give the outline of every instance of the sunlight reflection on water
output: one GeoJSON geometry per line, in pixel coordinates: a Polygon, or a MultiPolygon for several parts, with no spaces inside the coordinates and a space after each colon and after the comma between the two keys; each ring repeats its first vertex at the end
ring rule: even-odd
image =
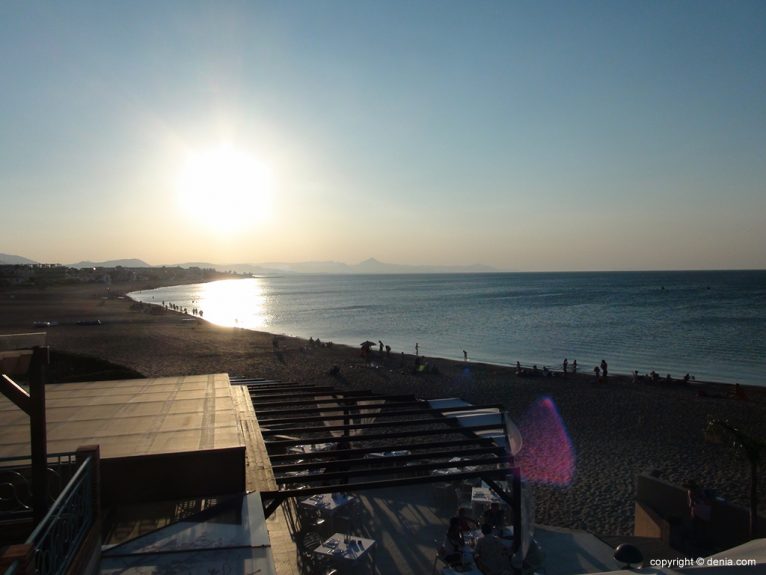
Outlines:
{"type": "Polygon", "coordinates": [[[204,311],[204,319],[221,326],[246,328],[257,330],[266,330],[272,321],[267,311],[267,299],[263,282],[259,277],[246,280],[227,280],[207,283],[198,285],[192,295],[192,301],[188,307],[195,307],[204,311]]]}

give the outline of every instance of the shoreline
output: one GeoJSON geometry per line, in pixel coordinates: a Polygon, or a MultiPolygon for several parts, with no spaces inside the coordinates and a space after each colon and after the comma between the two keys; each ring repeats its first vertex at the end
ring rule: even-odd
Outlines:
{"type": "MultiPolygon", "coordinates": [[[[729,381],[722,379],[698,379],[687,369],[670,369],[671,373],[677,374],[690,373],[691,377],[690,386],[713,386],[717,388],[723,386],[732,390],[735,386],[746,388],[766,388],[766,382],[762,385],[755,383],[733,379],[729,381]]],[[[215,323],[203,317],[199,317],[189,314],[185,317],[197,319],[218,327],[225,328],[242,329],[257,333],[266,333],[280,337],[295,338],[306,340],[319,334],[307,334],[287,333],[275,331],[267,331],[244,326],[231,326],[215,323]]],[[[542,372],[544,366],[555,374],[561,374],[561,364],[539,362],[535,363],[521,363],[523,368],[530,370],[537,364],[542,372]]],[[[469,363],[491,366],[515,370],[516,362],[508,362],[484,360],[478,360],[474,361],[469,359],[469,363]]],[[[131,294],[159,289],[207,282],[195,282],[191,284],[181,284],[159,285],[126,292],[125,296],[132,299],[131,294]]],[[[429,354],[426,357],[436,360],[463,363],[459,356],[451,357],[444,355],[429,354]]],[[[611,376],[632,381],[633,376],[632,372],[610,371],[611,376]]],[[[577,377],[586,376],[594,377],[592,367],[586,369],[581,363],[577,377]]],[[[666,385],[665,379],[668,372],[664,370],[656,373],[660,381],[650,385],[666,385]]],[[[358,350],[358,346],[352,342],[348,342],[332,340],[335,345],[342,345],[358,350]]],[[[683,385],[683,376],[672,378],[671,385],[683,385]]],[[[144,301],[139,303],[163,308],[163,306],[155,301],[144,301]]],[[[639,379],[648,379],[650,372],[639,372],[639,379]]],[[[167,313],[181,313],[167,308],[167,313]]],[[[405,355],[413,355],[406,352],[405,355]]]]}
{"type": "MultiPolygon", "coordinates": [[[[437,373],[412,373],[413,354],[393,354],[390,358],[373,353],[373,365],[366,365],[357,348],[344,345],[312,346],[304,339],[282,336],[278,350],[273,350],[271,333],[224,327],[148,305],[139,305],[124,295],[138,287],[128,284],[111,286],[112,298],[104,300],[105,286],[87,285],[46,289],[0,289],[0,333],[29,332],[34,320],[57,319],[61,324],[47,329],[49,344],[56,349],[97,357],[152,377],[214,373],[322,383],[349,389],[369,389],[386,393],[414,393],[421,398],[460,397],[474,404],[503,403],[514,421],[520,421],[536,401],[547,396],[554,402],[574,449],[576,464],[573,482],[567,486],[535,485],[537,523],[587,530],[600,535],[627,535],[632,528],[636,474],[654,468],[662,470],[664,478],[679,484],[691,478],[718,491],[725,498],[744,505],[748,502],[749,476],[748,466],[726,446],[705,443],[703,429],[709,416],[722,418],[753,432],[761,433],[766,415],[766,388],[746,385],[747,402],[730,397],[731,384],[699,382],[689,386],[633,385],[629,376],[613,374],[605,385],[593,383],[593,373],[566,377],[519,377],[511,367],[430,357],[437,373]],[[102,325],[78,326],[75,321],[101,319],[102,325]],[[334,365],[340,367],[338,376],[329,375],[334,365]]],[[[760,482],[761,513],[766,512],[766,482],[760,482]]]]}

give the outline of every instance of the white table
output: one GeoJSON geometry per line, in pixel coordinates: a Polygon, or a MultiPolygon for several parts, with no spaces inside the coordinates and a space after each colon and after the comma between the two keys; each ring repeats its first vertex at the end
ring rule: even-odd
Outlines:
{"type": "MultiPolygon", "coordinates": [[[[462,466],[456,465],[455,467],[447,468],[443,468],[433,469],[431,473],[434,475],[448,475],[468,471],[473,471],[478,468],[475,466],[462,466]]],[[[465,460],[460,457],[454,457],[449,460],[449,463],[459,463],[465,460]]]]}
{"type": "Polygon", "coordinates": [[[371,551],[376,544],[375,540],[354,536],[336,533],[314,550],[314,553],[346,562],[356,562],[360,559],[369,556],[371,551]],[[346,537],[350,540],[346,543],[346,537]]]}
{"type": "Polygon", "coordinates": [[[472,490],[471,499],[472,503],[480,503],[489,504],[493,503],[504,504],[505,502],[494,492],[490,489],[485,487],[473,487],[472,490]]]}
{"type": "Polygon", "coordinates": [[[336,443],[321,443],[319,444],[302,444],[293,446],[288,449],[288,453],[298,454],[302,454],[319,452],[332,450],[336,448],[336,443]]]}
{"type": "Polygon", "coordinates": [[[345,495],[341,493],[325,493],[311,496],[300,500],[299,504],[303,507],[332,515],[337,509],[346,505],[355,500],[355,497],[345,495]]]}
{"type": "Polygon", "coordinates": [[[394,451],[389,451],[369,453],[364,456],[364,458],[371,459],[410,455],[412,453],[408,450],[396,450],[394,451]]]}

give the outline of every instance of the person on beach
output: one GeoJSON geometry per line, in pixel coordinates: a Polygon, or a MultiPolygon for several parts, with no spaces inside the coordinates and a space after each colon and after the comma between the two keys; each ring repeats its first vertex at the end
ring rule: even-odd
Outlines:
{"type": "Polygon", "coordinates": [[[577,362],[576,358],[573,362],[572,367],[572,373],[575,374],[576,374],[577,370],[577,362]]]}
{"type": "Polygon", "coordinates": [[[416,358],[419,354],[419,343],[416,342],[415,347],[415,352],[416,358]]]}
{"type": "Polygon", "coordinates": [[[740,400],[744,401],[748,400],[748,396],[747,395],[740,385],[741,384],[735,383],[734,396],[734,398],[740,400]]]}
{"type": "Polygon", "coordinates": [[[563,374],[565,378],[566,378],[568,371],[568,359],[566,358],[565,357],[562,365],[563,369],[563,374]]]}
{"type": "Polygon", "coordinates": [[[464,362],[466,362],[468,361],[467,352],[466,350],[463,350],[464,360],[464,362]]]}
{"type": "Polygon", "coordinates": [[[690,515],[692,522],[692,535],[694,542],[703,546],[707,544],[707,534],[712,512],[711,501],[707,491],[693,480],[689,480],[683,485],[687,490],[687,496],[690,515]]]}
{"type": "Polygon", "coordinates": [[[386,357],[389,358],[390,358],[391,348],[390,344],[385,346],[386,353],[386,357]]]}
{"type": "Polygon", "coordinates": [[[519,361],[517,361],[516,364],[516,375],[522,375],[523,371],[521,365],[519,361]]]}
{"type": "Polygon", "coordinates": [[[595,366],[593,370],[595,377],[596,384],[600,382],[600,368],[599,366],[595,366]]]}
{"type": "Polygon", "coordinates": [[[600,365],[601,371],[603,375],[603,379],[606,380],[608,375],[608,367],[607,362],[603,359],[602,358],[600,365]]]}
{"type": "Polygon", "coordinates": [[[382,356],[384,346],[382,340],[379,340],[379,352],[382,356]]]}

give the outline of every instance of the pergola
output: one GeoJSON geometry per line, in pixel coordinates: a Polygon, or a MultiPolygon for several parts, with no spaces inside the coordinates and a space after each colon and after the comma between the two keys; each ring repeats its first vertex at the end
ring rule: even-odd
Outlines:
{"type": "Polygon", "coordinates": [[[332,386],[307,383],[290,383],[266,380],[232,378],[232,384],[247,386],[266,447],[278,490],[261,492],[266,517],[270,516],[286,499],[340,491],[351,492],[378,488],[481,479],[511,508],[515,533],[521,532],[520,475],[506,444],[507,432],[503,405],[472,405],[458,399],[424,400],[411,395],[385,395],[366,390],[340,390],[332,386]],[[508,479],[509,490],[497,482],[508,479]]]}

